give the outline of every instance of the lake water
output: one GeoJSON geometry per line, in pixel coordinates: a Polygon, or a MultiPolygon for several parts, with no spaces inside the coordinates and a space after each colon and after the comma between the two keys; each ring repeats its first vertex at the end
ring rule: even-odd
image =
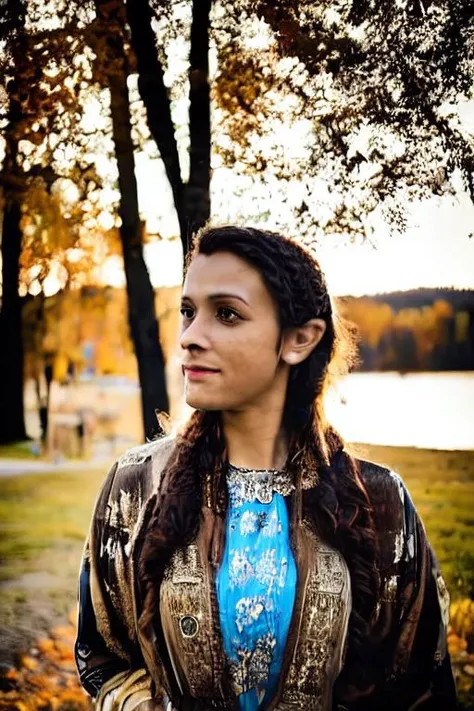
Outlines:
{"type": "Polygon", "coordinates": [[[402,375],[398,373],[353,373],[340,383],[336,393],[329,393],[326,405],[329,418],[347,441],[374,444],[453,450],[474,450],[474,372],[416,373],[402,375]]]}
{"type": "MultiPolygon", "coordinates": [[[[446,373],[416,373],[404,375],[397,373],[354,373],[339,383],[336,393],[329,394],[326,404],[328,417],[348,442],[401,446],[414,446],[424,448],[474,450],[474,371],[446,373]]],[[[61,396],[69,398],[69,410],[73,405],[90,406],[98,410],[105,407],[116,410],[118,417],[117,432],[139,442],[142,436],[139,392],[137,383],[108,378],[65,389],[61,396]]],[[[26,398],[28,433],[33,436],[39,436],[39,424],[35,391],[32,383],[28,383],[26,398]]],[[[176,373],[170,368],[168,374],[169,390],[175,403],[174,415],[179,417],[183,410],[179,402],[182,389],[182,378],[176,367],[176,373]]],[[[58,408],[58,397],[52,394],[53,409],[58,408]]]]}

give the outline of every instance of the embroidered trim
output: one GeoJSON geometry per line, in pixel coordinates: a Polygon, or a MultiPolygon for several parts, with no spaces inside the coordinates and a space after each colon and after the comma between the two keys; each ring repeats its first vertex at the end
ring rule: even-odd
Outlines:
{"type": "Polygon", "coordinates": [[[234,505],[238,506],[242,505],[244,501],[251,502],[256,500],[266,505],[272,501],[273,491],[283,496],[289,495],[295,488],[290,475],[287,471],[274,469],[258,470],[235,466],[229,463],[227,478],[230,496],[232,497],[234,505]]]}

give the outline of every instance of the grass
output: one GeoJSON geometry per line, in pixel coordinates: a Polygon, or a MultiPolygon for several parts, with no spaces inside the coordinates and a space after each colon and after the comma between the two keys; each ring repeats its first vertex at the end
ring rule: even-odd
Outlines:
{"type": "Polygon", "coordinates": [[[79,563],[96,495],[106,473],[105,469],[91,470],[86,467],[82,473],[74,472],[7,477],[2,479],[0,487],[0,662],[13,664],[18,653],[24,651],[37,636],[45,634],[54,626],[61,623],[75,605],[79,563]]]}
{"type": "Polygon", "coordinates": [[[90,519],[91,511],[100,483],[105,475],[104,471],[89,470],[85,468],[84,472],[59,473],[8,477],[2,480],[0,499],[0,581],[36,569],[38,556],[44,551],[65,550],[82,546],[90,519]]]}
{"type": "MultiPolygon", "coordinates": [[[[106,473],[104,469],[88,471],[86,467],[83,473],[74,472],[20,476],[1,479],[0,494],[0,655],[10,654],[27,639],[64,618],[75,603],[78,567],[95,497],[106,473]]],[[[453,599],[457,597],[474,596],[474,456],[471,452],[448,452],[402,448],[360,446],[356,449],[359,455],[390,466],[402,476],[424,521],[429,538],[436,552],[453,599]]]]}
{"type": "Polygon", "coordinates": [[[0,445],[0,459],[4,458],[27,459],[38,459],[37,455],[31,450],[34,444],[31,440],[8,445],[0,445]]]}

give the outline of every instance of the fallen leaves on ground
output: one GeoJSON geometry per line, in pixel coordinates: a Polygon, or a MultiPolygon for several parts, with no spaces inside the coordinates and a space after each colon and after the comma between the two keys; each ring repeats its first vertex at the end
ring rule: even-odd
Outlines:
{"type": "MultiPolygon", "coordinates": [[[[75,633],[75,611],[69,615],[69,624],[56,627],[51,631],[48,637],[38,639],[28,653],[21,656],[17,667],[2,672],[0,676],[0,711],[91,711],[92,706],[88,697],[79,684],[73,656],[75,633]]],[[[452,659],[458,692],[463,696],[470,696],[474,688],[474,651],[471,647],[471,637],[472,627],[467,620],[473,609],[465,603],[455,605],[449,630],[448,641],[448,649],[452,659]]]]}
{"type": "Polygon", "coordinates": [[[0,676],[0,711],[90,711],[91,703],[79,683],[74,661],[73,650],[75,636],[74,615],[72,612],[69,624],[54,628],[48,637],[38,639],[29,652],[20,657],[17,668],[9,668],[0,676]]]}

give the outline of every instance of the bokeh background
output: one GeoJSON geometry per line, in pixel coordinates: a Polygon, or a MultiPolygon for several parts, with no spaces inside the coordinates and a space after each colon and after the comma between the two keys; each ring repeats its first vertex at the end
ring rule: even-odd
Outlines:
{"type": "Polygon", "coordinates": [[[277,4],[263,0],[5,0],[0,3],[0,225],[2,266],[0,332],[0,709],[60,711],[86,709],[90,704],[77,683],[72,656],[78,566],[95,496],[110,465],[123,450],[157,434],[156,410],[170,413],[175,423],[185,416],[179,360],[179,306],[184,260],[194,231],[207,222],[248,224],[278,230],[302,241],[320,260],[338,310],[358,328],[361,360],[354,372],[336,384],[326,398],[329,417],[357,454],[393,467],[402,476],[423,519],[451,593],[449,640],[462,709],[474,709],[474,182],[473,13],[468,0],[367,3],[283,0],[277,4]]]}

